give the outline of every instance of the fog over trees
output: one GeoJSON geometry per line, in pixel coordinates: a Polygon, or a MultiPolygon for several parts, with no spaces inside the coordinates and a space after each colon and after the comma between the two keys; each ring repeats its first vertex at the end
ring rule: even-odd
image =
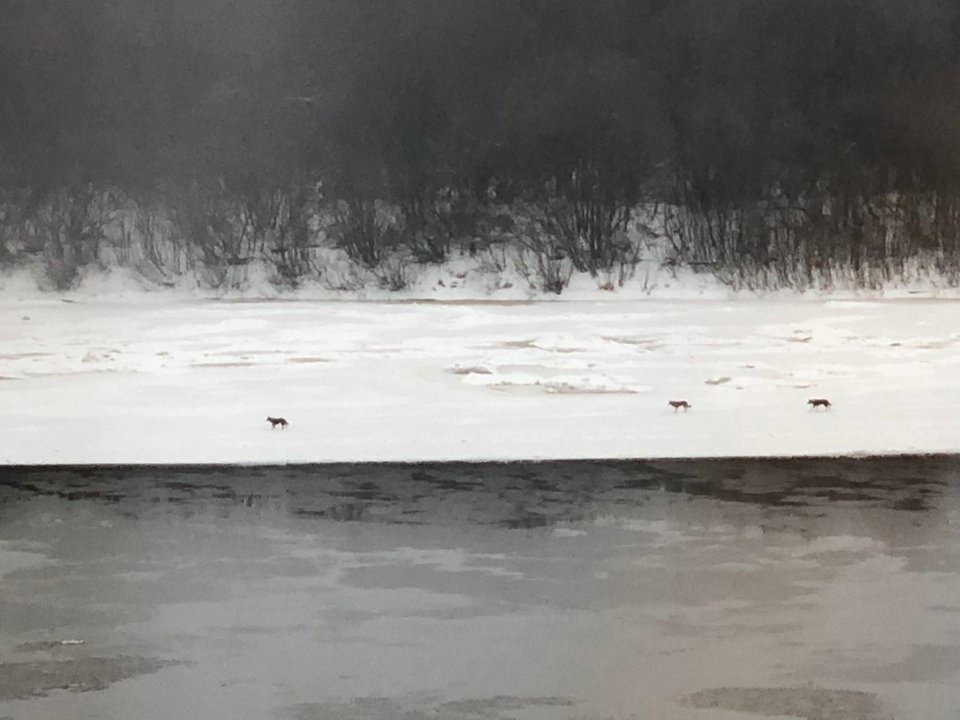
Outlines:
{"type": "Polygon", "coordinates": [[[453,253],[509,252],[543,289],[560,291],[572,271],[623,279],[644,251],[639,236],[652,232],[669,249],[667,261],[714,273],[734,286],[809,286],[843,276],[865,286],[900,276],[918,264],[951,278],[960,277],[960,4],[947,0],[288,0],[6,0],[0,25],[0,265],[42,261],[53,287],[70,287],[84,266],[123,263],[159,280],[196,268],[210,285],[229,283],[249,262],[268,262],[278,283],[324,275],[320,249],[334,245],[389,287],[402,287],[408,263],[442,262],[453,253]]]}

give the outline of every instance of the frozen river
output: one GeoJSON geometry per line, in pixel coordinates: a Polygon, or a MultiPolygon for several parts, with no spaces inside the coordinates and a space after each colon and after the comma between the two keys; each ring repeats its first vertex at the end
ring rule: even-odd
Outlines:
{"type": "Polygon", "coordinates": [[[0,469],[0,718],[20,720],[270,720],[525,720],[626,718],[712,720],[784,716],[826,720],[940,720],[960,717],[960,459],[930,457],[871,460],[754,460],[513,464],[353,465],[277,468],[0,469]]]}
{"type": "Polygon", "coordinates": [[[183,300],[163,296],[72,302],[51,299],[0,303],[0,464],[79,464],[212,463],[253,465],[377,461],[491,461],[535,459],[741,457],[960,453],[954,415],[960,403],[960,301],[921,300],[845,301],[832,300],[468,302],[244,302],[183,300]],[[806,400],[821,396],[833,402],[830,412],[811,412],[806,400]],[[284,416],[291,424],[285,432],[269,432],[267,416],[284,416]],[[674,413],[667,403],[678,398],[692,403],[691,413],[674,413]]]}

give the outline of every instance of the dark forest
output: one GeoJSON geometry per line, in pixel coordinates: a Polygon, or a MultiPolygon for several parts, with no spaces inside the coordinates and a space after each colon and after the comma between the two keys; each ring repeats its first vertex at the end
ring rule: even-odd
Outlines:
{"type": "Polygon", "coordinates": [[[4,0],[0,25],[0,266],[41,262],[52,288],[69,288],[85,266],[126,264],[159,281],[197,267],[211,286],[231,283],[250,262],[268,263],[278,284],[323,276],[322,249],[336,248],[388,287],[403,287],[411,263],[442,263],[454,253],[510,252],[540,290],[561,292],[572,271],[624,282],[654,237],[666,263],[712,273],[733,287],[810,287],[840,280],[868,287],[921,267],[949,278],[960,277],[960,5],[952,0],[395,0],[83,0],[4,0]]]}

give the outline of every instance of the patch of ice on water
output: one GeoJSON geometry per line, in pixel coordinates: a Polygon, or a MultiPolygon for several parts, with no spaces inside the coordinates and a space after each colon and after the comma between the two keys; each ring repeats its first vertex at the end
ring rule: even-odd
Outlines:
{"type": "Polygon", "coordinates": [[[594,525],[601,527],[615,527],[630,532],[653,535],[655,539],[653,544],[657,546],[667,545],[685,541],[690,539],[690,535],[677,529],[675,524],[668,521],[650,520],[631,518],[619,518],[611,516],[602,516],[594,519],[594,525]]]}
{"type": "Polygon", "coordinates": [[[490,374],[467,374],[462,377],[462,383],[490,387],[499,389],[522,388],[540,388],[549,393],[623,394],[632,394],[648,392],[650,387],[631,383],[619,378],[610,377],[604,374],[586,374],[582,375],[568,374],[546,375],[527,372],[498,372],[490,374]]]}
{"type": "Polygon", "coordinates": [[[0,577],[13,572],[40,565],[47,565],[53,563],[47,557],[40,552],[32,552],[19,549],[12,543],[0,541],[0,551],[2,551],[2,555],[0,555],[0,577]]]}
{"type": "Polygon", "coordinates": [[[774,718],[803,717],[809,720],[833,720],[841,718],[856,718],[864,720],[871,718],[880,718],[883,706],[877,695],[855,690],[821,688],[811,685],[799,687],[724,687],[701,690],[682,699],[684,705],[704,710],[735,712],[739,716],[742,712],[774,718]]]}
{"type": "Polygon", "coordinates": [[[739,572],[751,573],[760,570],[762,566],[758,563],[753,563],[729,561],[714,564],[710,566],[711,570],[716,571],[739,572]]]}
{"type": "Polygon", "coordinates": [[[583,536],[587,534],[587,532],[583,530],[579,530],[571,528],[557,527],[559,528],[554,528],[552,535],[558,538],[566,538],[583,536]]]}
{"type": "Polygon", "coordinates": [[[719,376],[714,378],[709,378],[705,380],[705,384],[710,385],[721,385],[730,382],[733,378],[729,376],[719,376]]]}
{"type": "Polygon", "coordinates": [[[494,371],[482,364],[468,365],[470,364],[459,364],[459,363],[447,368],[448,372],[457,375],[492,375],[494,371]]]}
{"type": "Polygon", "coordinates": [[[568,334],[552,334],[542,336],[534,340],[531,344],[538,349],[561,353],[569,353],[593,351],[608,352],[611,344],[603,338],[568,334]]]}
{"type": "Polygon", "coordinates": [[[796,551],[796,555],[801,557],[807,555],[843,552],[856,553],[881,551],[885,548],[884,544],[870,537],[860,536],[842,535],[838,536],[828,536],[818,537],[796,551]]]}
{"type": "Polygon", "coordinates": [[[634,394],[651,391],[650,387],[625,383],[621,380],[605,376],[582,376],[567,375],[552,377],[535,383],[544,388],[547,392],[558,393],[620,393],[634,394]]]}

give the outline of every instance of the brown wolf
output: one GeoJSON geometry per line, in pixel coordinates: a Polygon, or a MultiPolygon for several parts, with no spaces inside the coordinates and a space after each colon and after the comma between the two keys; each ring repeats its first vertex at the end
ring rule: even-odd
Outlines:
{"type": "Polygon", "coordinates": [[[267,422],[271,423],[271,429],[275,429],[279,425],[281,429],[285,429],[289,424],[285,418],[281,417],[272,417],[268,416],[266,419],[267,422]]]}
{"type": "Polygon", "coordinates": [[[673,400],[668,402],[668,403],[672,408],[673,406],[675,413],[678,409],[683,408],[685,412],[693,406],[685,400],[673,400]]]}
{"type": "Polygon", "coordinates": [[[828,399],[822,398],[812,398],[807,401],[807,404],[811,405],[813,409],[820,407],[827,409],[831,407],[831,403],[828,399]]]}

